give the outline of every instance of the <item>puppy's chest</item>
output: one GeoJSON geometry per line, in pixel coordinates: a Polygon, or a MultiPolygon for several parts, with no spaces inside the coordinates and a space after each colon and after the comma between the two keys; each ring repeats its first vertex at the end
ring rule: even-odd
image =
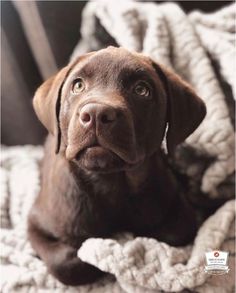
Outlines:
{"type": "Polygon", "coordinates": [[[89,237],[108,237],[117,232],[127,231],[139,234],[145,234],[145,231],[148,231],[155,227],[161,220],[163,216],[165,203],[159,193],[158,186],[154,185],[148,185],[141,190],[140,193],[132,194],[125,188],[118,191],[116,190],[111,190],[109,192],[98,194],[90,194],[88,193],[79,195],[80,200],[76,203],[74,203],[72,209],[71,207],[70,215],[66,223],[66,234],[70,242],[80,242],[89,237]]]}
{"type": "Polygon", "coordinates": [[[124,228],[129,231],[137,234],[145,236],[145,232],[147,232],[153,229],[156,229],[161,222],[165,215],[168,208],[170,202],[168,194],[163,194],[161,190],[155,186],[148,186],[150,187],[141,191],[143,192],[128,195],[126,201],[123,218],[125,219],[124,228]]]}
{"type": "Polygon", "coordinates": [[[67,237],[72,241],[79,241],[91,237],[108,237],[111,233],[117,229],[117,226],[119,215],[121,212],[121,205],[118,201],[114,202],[108,199],[104,199],[102,195],[86,194],[80,195],[80,200],[73,205],[70,210],[70,214],[65,224],[65,228],[67,237]]]}

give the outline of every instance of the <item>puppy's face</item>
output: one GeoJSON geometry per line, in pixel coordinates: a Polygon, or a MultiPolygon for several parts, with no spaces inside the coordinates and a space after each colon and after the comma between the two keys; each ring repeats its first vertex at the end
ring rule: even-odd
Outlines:
{"type": "Polygon", "coordinates": [[[164,94],[160,81],[156,76],[154,68],[143,58],[134,55],[123,49],[110,48],[84,57],[81,61],[76,64],[68,76],[63,87],[62,92],[60,115],[61,134],[66,146],[65,152],[67,159],[74,160],[82,167],[91,170],[108,171],[131,167],[138,164],[160,144],[163,134],[166,118],[166,99],[163,98],[164,94]]]}
{"type": "Polygon", "coordinates": [[[148,58],[140,54],[130,52],[122,48],[109,48],[84,55],[72,64],[61,70],[58,75],[45,83],[37,92],[34,99],[35,110],[43,124],[56,136],[58,147],[65,155],[68,160],[72,160],[82,168],[92,171],[103,172],[112,172],[134,167],[141,163],[159,148],[164,135],[166,123],[169,123],[167,138],[168,146],[170,151],[180,142],[184,140],[199,124],[205,115],[205,108],[203,103],[184,82],[174,75],[155,64],[148,58]],[[188,121],[189,113],[192,109],[193,113],[190,121],[188,121]],[[181,114],[188,117],[175,117],[181,114]]]}

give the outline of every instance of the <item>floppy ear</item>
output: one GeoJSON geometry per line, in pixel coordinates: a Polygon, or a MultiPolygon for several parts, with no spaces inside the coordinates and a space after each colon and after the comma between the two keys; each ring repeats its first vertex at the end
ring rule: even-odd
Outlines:
{"type": "Polygon", "coordinates": [[[38,118],[51,134],[53,134],[56,138],[56,153],[58,153],[60,148],[61,138],[61,134],[59,122],[59,118],[61,98],[61,90],[68,72],[68,66],[63,68],[59,73],[45,81],[37,90],[33,99],[33,106],[38,118]]]}
{"type": "Polygon", "coordinates": [[[159,77],[162,81],[164,85],[167,96],[167,118],[168,126],[166,140],[167,138],[167,148],[170,155],[174,155],[174,150],[177,145],[185,140],[200,124],[204,118],[206,114],[206,108],[205,104],[196,94],[190,86],[179,77],[179,76],[172,72],[155,63],[153,65],[159,77]]]}

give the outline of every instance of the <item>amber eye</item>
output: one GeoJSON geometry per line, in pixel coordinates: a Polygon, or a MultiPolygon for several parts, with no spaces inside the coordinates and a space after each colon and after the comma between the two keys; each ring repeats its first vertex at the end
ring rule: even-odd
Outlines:
{"type": "Polygon", "coordinates": [[[81,93],[85,88],[85,86],[84,81],[80,78],[76,78],[78,79],[74,80],[72,87],[72,92],[76,94],[81,93]]]}
{"type": "Polygon", "coordinates": [[[140,82],[139,82],[135,85],[134,90],[135,94],[136,94],[140,96],[149,97],[151,92],[150,93],[150,89],[147,83],[143,81],[142,81],[140,82]]]}

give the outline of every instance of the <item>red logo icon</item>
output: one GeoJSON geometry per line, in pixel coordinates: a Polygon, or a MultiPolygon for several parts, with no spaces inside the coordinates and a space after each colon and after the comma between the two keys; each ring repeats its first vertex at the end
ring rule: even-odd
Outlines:
{"type": "Polygon", "coordinates": [[[214,252],[214,257],[218,257],[219,256],[219,252],[214,252]]]}

